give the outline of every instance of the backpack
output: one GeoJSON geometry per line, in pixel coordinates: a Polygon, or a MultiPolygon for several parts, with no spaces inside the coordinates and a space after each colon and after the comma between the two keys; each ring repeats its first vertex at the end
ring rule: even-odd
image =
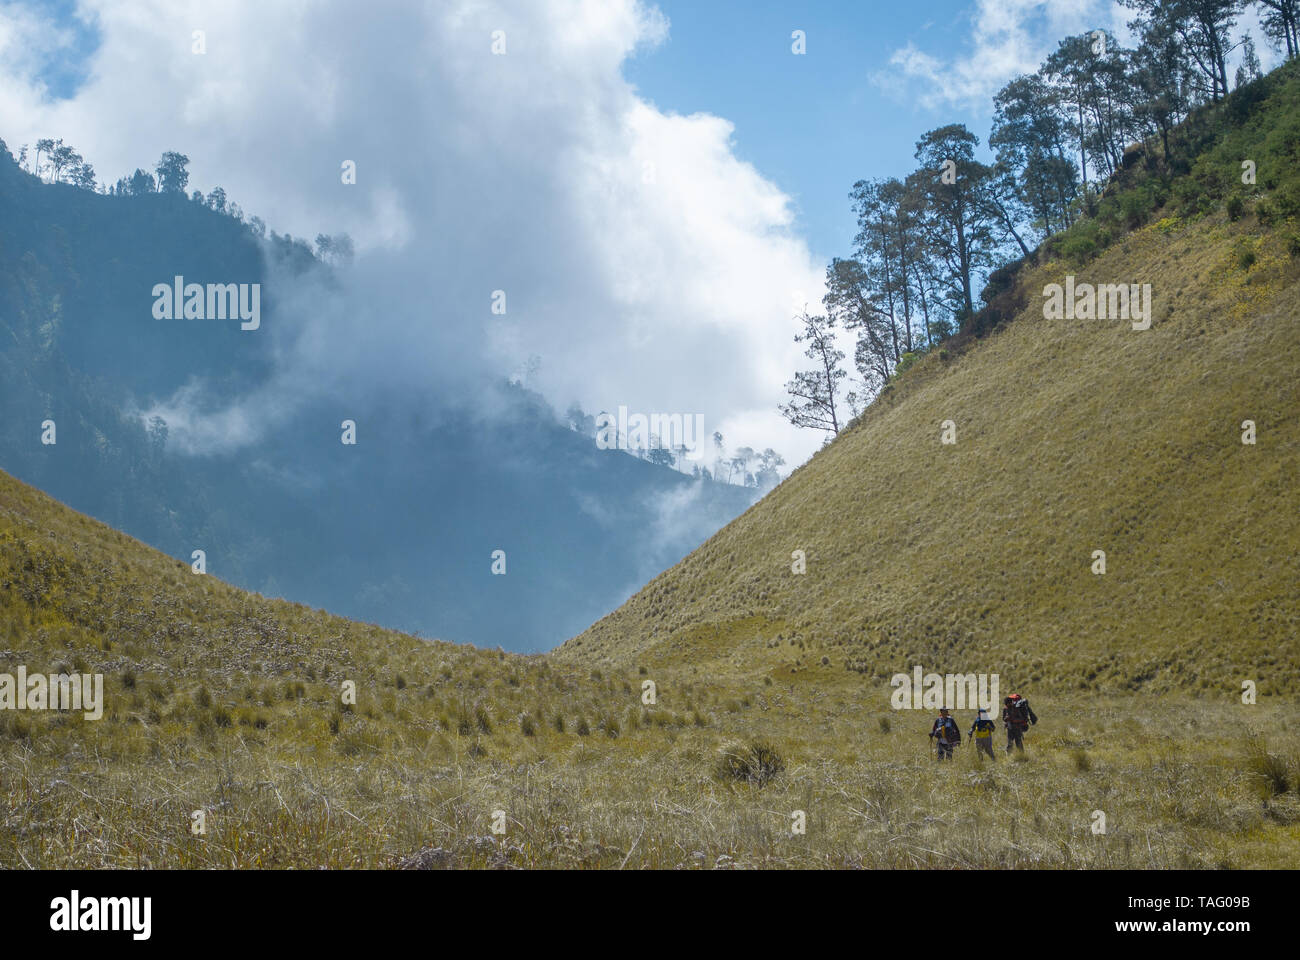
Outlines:
{"type": "Polygon", "coordinates": [[[1018,695],[1013,694],[1009,715],[1012,722],[1022,727],[1027,728],[1030,723],[1031,712],[1029,706],[1028,701],[1018,695]]]}

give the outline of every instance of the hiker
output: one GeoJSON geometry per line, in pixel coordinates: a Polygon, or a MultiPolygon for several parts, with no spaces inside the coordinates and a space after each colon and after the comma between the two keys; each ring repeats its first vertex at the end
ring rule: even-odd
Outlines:
{"type": "Polygon", "coordinates": [[[1011,753],[1013,746],[1024,752],[1023,737],[1030,724],[1037,724],[1037,718],[1026,699],[1017,694],[1011,694],[1005,698],[1002,714],[1002,719],[1007,731],[1007,754],[1011,753]]]}
{"type": "Polygon", "coordinates": [[[976,746],[978,751],[988,755],[992,759],[996,759],[992,744],[995,724],[988,716],[987,710],[980,709],[968,735],[976,746]]]}
{"type": "Polygon", "coordinates": [[[961,735],[955,720],[950,717],[948,708],[940,708],[940,716],[936,718],[929,736],[935,741],[937,749],[937,760],[953,759],[953,747],[961,743],[961,735]]]}

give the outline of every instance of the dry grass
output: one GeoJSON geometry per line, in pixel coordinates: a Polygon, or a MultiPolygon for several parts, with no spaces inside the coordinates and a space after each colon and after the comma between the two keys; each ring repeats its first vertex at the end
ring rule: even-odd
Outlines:
{"type": "Polygon", "coordinates": [[[1033,696],[1042,720],[1030,733],[1025,761],[982,761],[965,747],[952,764],[937,765],[928,750],[929,713],[889,710],[889,686],[831,666],[745,678],[743,666],[769,647],[740,646],[727,674],[691,665],[583,672],[549,660],[431,643],[241,593],[126,539],[0,474],[1,670],[104,672],[107,708],[101,721],[51,712],[0,712],[0,867],[450,867],[539,866],[625,868],[1014,866],[1049,867],[1284,866],[1300,854],[1300,746],[1289,722],[1294,706],[1274,699],[1256,706],[1165,697],[1033,696]],[[354,708],[339,703],[344,678],[358,685],[354,708]],[[641,704],[643,680],[656,682],[657,704],[641,704]],[[1107,817],[1106,835],[1091,833],[1095,809],[1107,817]],[[206,834],[190,832],[195,810],[206,814],[206,834]],[[806,815],[806,834],[792,831],[796,810],[806,815]]]}
{"type": "Polygon", "coordinates": [[[687,662],[722,675],[807,671],[823,678],[822,659],[868,684],[920,663],[939,672],[986,672],[1054,690],[1190,692],[1222,702],[1236,699],[1243,679],[1255,680],[1264,694],[1291,695],[1300,684],[1300,418],[1297,264],[1278,253],[1279,237],[1260,235],[1261,256],[1244,287],[1231,252],[1249,226],[1211,218],[1192,225],[1151,226],[1083,269],[1045,263],[1024,278],[1030,292],[1075,271],[1081,281],[1153,283],[1156,306],[1154,327],[1142,333],[1116,321],[1043,321],[1039,295],[1021,318],[953,363],[933,354],[908,372],[891,394],[775,491],[614,613],[556,651],[558,662],[610,664],[687,662]],[[940,444],[940,423],[957,423],[957,445],[940,444]],[[1241,423],[1257,423],[1257,445],[1241,444],[1241,423]],[[807,574],[791,573],[793,550],[807,552],[807,574]],[[1106,575],[1091,572],[1093,550],[1107,552],[1106,575]],[[1235,316],[1246,302],[1250,320],[1235,316]]]}

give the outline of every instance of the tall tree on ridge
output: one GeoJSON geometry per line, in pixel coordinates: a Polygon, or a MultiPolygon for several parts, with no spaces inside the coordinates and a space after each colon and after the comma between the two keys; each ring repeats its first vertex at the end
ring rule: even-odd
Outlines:
{"type": "Polygon", "coordinates": [[[1260,18],[1266,36],[1280,47],[1285,46],[1287,60],[1300,54],[1300,0],[1254,0],[1255,3],[1264,8],[1260,18]]]}
{"type": "Polygon", "coordinates": [[[816,363],[812,370],[797,372],[786,388],[791,398],[790,402],[780,406],[780,411],[794,426],[823,430],[834,436],[839,433],[838,398],[839,387],[846,374],[841,365],[845,356],[837,347],[835,337],[835,320],[825,316],[810,316],[806,310],[800,318],[803,328],[794,338],[795,343],[806,343],[805,355],[816,363]]]}
{"type": "Polygon", "coordinates": [[[184,194],[189,178],[187,167],[190,159],[182,154],[172,151],[165,151],[155,167],[160,192],[177,192],[184,194]]]}
{"type": "Polygon", "coordinates": [[[988,190],[991,168],[976,160],[974,152],[981,141],[963,125],[953,124],[930,131],[918,141],[915,156],[922,166],[917,180],[926,198],[925,228],[929,247],[945,266],[943,281],[957,305],[956,313],[963,320],[974,313],[974,277],[990,264],[994,246],[988,190]]]}
{"type": "Polygon", "coordinates": [[[1217,103],[1229,93],[1227,59],[1237,45],[1232,42],[1231,33],[1243,6],[1243,0],[1121,0],[1125,6],[1136,11],[1138,15],[1130,26],[1144,31],[1153,23],[1163,21],[1178,34],[1188,55],[1205,81],[1208,99],[1217,103]]]}
{"type": "Polygon", "coordinates": [[[1034,223],[1044,237],[1072,225],[1079,181],[1078,167],[1067,156],[1068,124],[1062,116],[1059,92],[1040,75],[1022,75],[1011,81],[996,95],[994,125],[988,144],[997,151],[998,163],[1010,169],[1015,178],[1020,201],[1028,208],[1034,223]]]}

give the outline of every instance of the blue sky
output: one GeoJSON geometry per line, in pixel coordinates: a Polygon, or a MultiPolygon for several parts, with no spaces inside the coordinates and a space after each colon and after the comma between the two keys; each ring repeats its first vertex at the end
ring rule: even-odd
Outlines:
{"type": "Polygon", "coordinates": [[[662,109],[685,113],[704,111],[724,116],[735,124],[735,150],[795,199],[799,223],[815,253],[823,259],[848,252],[855,229],[847,195],[855,180],[904,174],[912,168],[913,143],[923,131],[955,120],[968,123],[983,140],[987,135],[987,113],[953,106],[923,107],[914,97],[882,87],[881,74],[899,71],[889,63],[894,53],[910,41],[937,54],[962,52],[970,37],[972,4],[951,0],[914,4],[847,3],[830,0],[797,4],[770,1],[745,4],[741,14],[736,4],[669,0],[658,4],[672,22],[668,41],[630,61],[623,72],[642,94],[662,109]],[[793,55],[791,33],[800,28],[807,36],[807,54],[793,55]]]}
{"type": "Polygon", "coordinates": [[[37,67],[52,96],[71,97],[85,80],[89,59],[98,45],[100,37],[95,21],[77,16],[77,0],[0,0],[0,10],[18,11],[23,8],[48,18],[49,23],[56,25],[56,29],[45,34],[45,42],[30,49],[38,61],[37,67]]]}
{"type": "MultiPolygon", "coordinates": [[[[734,152],[794,199],[795,227],[822,261],[846,253],[855,230],[846,195],[856,180],[905,174],[912,168],[912,144],[923,131],[951,122],[964,122],[985,142],[991,118],[990,94],[1015,71],[1006,67],[1008,48],[1017,48],[1027,67],[1067,33],[1104,26],[1121,32],[1129,14],[1112,0],[929,0],[925,3],[888,3],[845,0],[655,0],[672,25],[666,40],[627,59],[622,72],[643,96],[665,112],[714,114],[735,124],[734,152]],[[942,68],[962,62],[965,74],[940,90],[927,83],[924,64],[899,62],[902,52],[916,50],[942,68]],[[804,31],[806,54],[793,55],[791,34],[804,31]]],[[[54,50],[45,52],[41,74],[54,96],[71,96],[85,78],[87,60],[100,40],[94,19],[77,16],[78,0],[0,0],[0,7],[38,10],[63,27],[54,50]]],[[[1273,57],[1261,43],[1266,64],[1273,57]]]]}

